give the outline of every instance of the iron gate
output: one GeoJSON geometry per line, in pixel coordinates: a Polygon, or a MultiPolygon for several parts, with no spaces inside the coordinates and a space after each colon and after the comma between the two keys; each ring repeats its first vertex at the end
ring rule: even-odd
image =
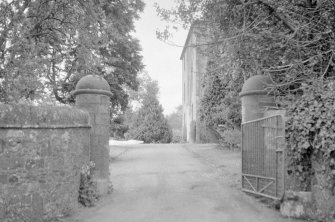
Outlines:
{"type": "Polygon", "coordinates": [[[278,115],[269,117],[247,122],[242,124],[242,191],[249,192],[255,194],[260,195],[274,199],[280,199],[284,193],[285,188],[284,185],[284,173],[285,169],[284,156],[284,124],[282,116],[278,115]]]}

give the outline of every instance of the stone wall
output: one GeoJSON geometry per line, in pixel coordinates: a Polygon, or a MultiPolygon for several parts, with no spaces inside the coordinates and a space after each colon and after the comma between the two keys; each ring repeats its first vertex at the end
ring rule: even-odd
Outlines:
{"type": "Polygon", "coordinates": [[[95,163],[94,173],[94,180],[97,186],[97,191],[99,195],[104,195],[108,192],[109,178],[109,138],[110,118],[109,101],[109,97],[105,95],[99,94],[80,94],[76,96],[76,107],[85,110],[89,113],[90,117],[91,130],[90,155],[90,160],[95,163]]]}
{"type": "Polygon", "coordinates": [[[0,221],[6,221],[6,218],[12,217],[16,221],[42,221],[43,218],[53,217],[67,214],[77,207],[81,166],[89,160],[90,138],[89,113],[78,109],[66,107],[55,107],[47,106],[41,107],[21,105],[8,105],[0,104],[0,221]]]}

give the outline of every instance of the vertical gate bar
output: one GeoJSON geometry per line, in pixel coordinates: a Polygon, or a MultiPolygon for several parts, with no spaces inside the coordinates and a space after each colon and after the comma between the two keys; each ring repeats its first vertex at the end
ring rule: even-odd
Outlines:
{"type": "Polygon", "coordinates": [[[269,142],[266,152],[267,152],[268,160],[268,175],[269,177],[273,177],[274,173],[273,168],[273,164],[274,160],[273,155],[273,141],[274,137],[273,132],[273,118],[269,119],[269,127],[271,127],[267,129],[268,131],[268,135],[265,136],[269,137],[268,139],[268,144],[269,142]]]}
{"type": "Polygon", "coordinates": [[[276,171],[275,176],[276,174],[275,179],[275,196],[278,197],[278,190],[277,192],[278,186],[278,151],[277,153],[278,147],[278,129],[279,125],[278,127],[279,122],[278,121],[278,117],[276,117],[276,135],[275,140],[276,148],[275,152],[276,156],[275,166],[276,168],[275,173],[276,171]]]}
{"type": "MultiPolygon", "coordinates": [[[[268,176],[273,178],[274,176],[273,169],[274,159],[272,154],[274,153],[272,152],[274,147],[273,142],[273,119],[272,117],[268,119],[268,126],[267,131],[268,131],[266,135],[267,141],[267,146],[266,150],[268,158],[268,162],[269,161],[267,166],[268,170],[268,176]]],[[[269,195],[273,196],[273,185],[272,185],[268,187],[269,193],[269,195]]]]}
{"type": "MultiPolygon", "coordinates": [[[[257,141],[256,137],[256,133],[255,135],[257,129],[255,127],[254,123],[253,125],[253,129],[254,128],[256,129],[255,131],[252,131],[253,137],[252,139],[251,137],[251,141],[253,145],[251,160],[253,162],[255,161],[256,149],[255,149],[257,141]]],[[[257,173],[257,170],[256,172],[257,168],[256,170],[254,170],[255,164],[253,164],[251,168],[251,173],[257,173]]]]}
{"type": "MultiPolygon", "coordinates": [[[[264,167],[265,163],[265,158],[263,157],[265,157],[264,153],[265,149],[264,138],[265,133],[264,135],[265,130],[264,130],[265,128],[264,127],[260,127],[260,134],[261,136],[259,137],[260,139],[259,143],[261,148],[260,151],[260,159],[261,165],[260,167],[261,171],[261,175],[264,176],[265,176],[264,171],[265,165],[264,167]]],[[[260,125],[264,125],[262,123],[265,121],[261,121],[260,124],[260,125]]]]}
{"type": "Polygon", "coordinates": [[[245,164],[244,168],[246,174],[249,170],[250,166],[250,146],[251,144],[249,142],[251,134],[249,128],[250,130],[249,123],[246,127],[247,135],[248,135],[247,140],[245,144],[245,148],[244,153],[245,151],[245,156],[246,166],[245,164]]]}
{"type": "MultiPolygon", "coordinates": [[[[274,163],[276,158],[274,154],[275,153],[274,150],[274,144],[272,143],[276,141],[272,141],[275,139],[274,130],[275,129],[271,128],[271,150],[269,150],[269,154],[271,157],[271,161],[272,163],[269,163],[272,165],[270,165],[271,167],[271,171],[270,175],[273,176],[271,175],[275,175],[275,169],[273,165],[274,165],[273,163],[274,163]]],[[[275,125],[275,123],[272,119],[271,126],[271,127],[275,125]]]]}
{"type": "Polygon", "coordinates": [[[257,165],[258,175],[262,175],[262,171],[261,164],[262,166],[261,158],[262,160],[261,155],[261,150],[262,148],[260,144],[261,140],[259,135],[261,135],[260,125],[260,121],[258,121],[257,124],[257,158],[256,163],[258,163],[257,165]]]}
{"type": "MultiPolygon", "coordinates": [[[[265,142],[265,147],[266,165],[267,177],[273,177],[273,168],[272,170],[273,163],[274,161],[272,157],[273,143],[273,122],[273,118],[269,118],[268,120],[267,118],[267,125],[266,123],[267,128],[263,129],[265,130],[265,135],[264,135],[266,143],[265,142]]],[[[273,195],[272,185],[271,185],[267,188],[269,196],[270,195],[273,195]]]]}
{"type": "MultiPolygon", "coordinates": [[[[254,162],[255,154],[255,141],[256,143],[255,131],[251,131],[252,136],[250,141],[252,145],[250,152],[251,156],[250,154],[250,160],[248,160],[252,163],[254,162]]],[[[255,172],[256,173],[256,171],[254,171],[254,168],[255,164],[252,164],[249,169],[250,174],[251,173],[255,172]]],[[[252,124],[252,128],[254,128],[254,124],[252,124]]]]}
{"type": "MultiPolygon", "coordinates": [[[[252,161],[254,164],[252,166],[252,172],[254,172],[258,173],[257,170],[257,159],[256,161],[257,155],[257,131],[255,131],[253,132],[254,136],[252,140],[253,140],[253,155],[252,159],[253,157],[252,161]]],[[[254,125],[254,128],[255,126],[257,130],[257,125],[256,121],[253,125],[254,125]]]]}
{"type": "MultiPolygon", "coordinates": [[[[253,162],[254,148],[253,149],[254,143],[253,145],[254,141],[254,132],[252,131],[248,132],[250,133],[250,137],[249,142],[248,140],[250,151],[249,149],[250,154],[249,152],[250,156],[249,154],[249,160],[248,160],[250,164],[248,170],[249,173],[252,173],[252,169],[253,165],[251,163],[253,162]]],[[[250,128],[252,128],[253,125],[251,123],[250,127],[251,126],[250,128]]]]}
{"type": "MultiPolygon", "coordinates": [[[[269,150],[269,154],[271,158],[270,167],[271,165],[271,170],[270,174],[273,178],[276,174],[275,165],[276,158],[275,153],[275,144],[274,146],[273,142],[276,142],[275,133],[275,129],[271,128],[271,150],[269,150]]],[[[271,119],[271,127],[274,126],[275,128],[276,121],[275,119],[271,119]]]]}
{"type": "Polygon", "coordinates": [[[241,131],[241,156],[242,160],[241,167],[241,187],[244,188],[243,185],[244,181],[243,181],[244,165],[245,160],[244,159],[244,155],[243,151],[244,147],[244,136],[245,138],[244,131],[244,126],[246,126],[242,124],[241,131]]]}
{"type": "Polygon", "coordinates": [[[263,134],[264,140],[264,155],[263,153],[265,160],[265,174],[267,177],[271,175],[271,169],[268,161],[270,157],[269,158],[269,153],[268,151],[271,140],[268,139],[271,139],[271,128],[268,127],[271,126],[271,119],[266,119],[266,121],[264,129],[264,136],[263,134]]]}
{"type": "MultiPolygon", "coordinates": [[[[261,166],[259,167],[263,170],[261,170],[261,175],[264,176],[265,176],[264,170],[265,166],[264,167],[265,163],[265,157],[264,153],[265,149],[264,138],[265,133],[264,135],[265,130],[264,129],[266,128],[262,127],[260,128],[261,130],[260,135],[262,135],[258,138],[260,138],[260,141],[259,142],[261,146],[260,153],[261,166]]],[[[265,121],[260,121],[261,125],[263,125],[262,123],[265,121]]]]}
{"type": "Polygon", "coordinates": [[[260,191],[259,190],[259,177],[256,177],[256,192],[260,191]]]}
{"type": "Polygon", "coordinates": [[[268,151],[270,143],[270,141],[268,139],[269,135],[271,135],[271,129],[269,128],[268,127],[270,123],[269,124],[269,119],[266,119],[265,127],[263,127],[263,144],[264,148],[263,149],[264,167],[264,175],[267,177],[269,177],[270,173],[269,162],[269,155],[268,151]]]}
{"type": "Polygon", "coordinates": [[[248,135],[248,140],[246,144],[247,149],[248,147],[247,152],[246,160],[247,164],[245,169],[246,172],[249,172],[250,168],[250,163],[251,163],[250,159],[252,154],[251,151],[252,143],[250,143],[250,138],[252,138],[252,132],[250,130],[250,124],[248,124],[248,129],[247,127],[248,135]]]}
{"type": "Polygon", "coordinates": [[[261,131],[260,136],[261,134],[260,139],[260,141],[259,142],[261,147],[260,152],[260,156],[262,164],[261,166],[262,172],[262,176],[266,176],[266,169],[265,171],[266,160],[264,150],[265,152],[265,139],[264,141],[265,135],[265,130],[264,125],[263,127],[265,121],[263,119],[260,123],[260,127],[261,131]]]}
{"type": "Polygon", "coordinates": [[[285,161],[286,153],[286,148],[285,128],[285,122],[282,116],[280,116],[281,124],[281,136],[283,136],[282,139],[282,146],[284,146],[280,148],[282,148],[282,162],[281,160],[282,168],[282,195],[284,195],[285,191],[285,169],[286,165],[285,161]]]}
{"type": "MultiPolygon", "coordinates": [[[[260,175],[261,175],[261,171],[260,166],[261,162],[260,161],[260,150],[261,148],[259,144],[260,144],[260,140],[259,136],[260,132],[259,127],[259,122],[257,122],[257,136],[256,134],[257,139],[256,142],[257,146],[256,146],[257,148],[256,153],[257,151],[257,155],[256,159],[257,157],[256,163],[257,161],[257,174],[260,175]]],[[[257,183],[258,185],[258,180],[257,183]]]]}
{"type": "Polygon", "coordinates": [[[248,127],[249,132],[247,133],[249,133],[248,146],[248,161],[247,159],[248,165],[246,170],[249,174],[252,168],[252,164],[253,152],[253,145],[252,141],[253,137],[254,136],[252,131],[250,129],[252,128],[252,124],[249,124],[248,127]]]}
{"type": "Polygon", "coordinates": [[[248,154],[249,144],[245,141],[248,141],[250,136],[249,134],[250,134],[249,132],[248,125],[245,125],[244,128],[245,135],[244,148],[243,153],[244,151],[244,162],[245,160],[244,167],[244,173],[246,173],[249,163],[248,162],[248,154]]]}

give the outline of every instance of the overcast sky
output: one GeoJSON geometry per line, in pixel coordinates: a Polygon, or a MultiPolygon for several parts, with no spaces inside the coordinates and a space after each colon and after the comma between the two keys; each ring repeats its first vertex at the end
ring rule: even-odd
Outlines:
{"type": "MultiPolygon", "coordinates": [[[[169,114],[173,112],[177,106],[182,104],[182,65],[179,59],[182,51],[182,47],[171,46],[161,41],[156,38],[156,29],[163,29],[165,23],[160,20],[153,6],[155,2],[164,7],[165,8],[171,8],[174,4],[174,0],[144,0],[146,5],[144,11],[141,15],[141,19],[136,22],[136,32],[134,36],[139,39],[143,50],[142,53],[145,69],[152,78],[158,81],[160,89],[160,97],[159,99],[164,109],[164,114],[169,114]]],[[[175,34],[172,40],[175,43],[180,46],[184,45],[188,31],[180,31],[175,34]]]]}

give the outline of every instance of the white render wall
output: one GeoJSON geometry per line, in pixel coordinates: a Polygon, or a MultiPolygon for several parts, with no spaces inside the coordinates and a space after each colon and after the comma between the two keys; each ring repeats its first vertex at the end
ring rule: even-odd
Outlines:
{"type": "Polygon", "coordinates": [[[199,136],[198,128],[199,122],[199,118],[198,111],[201,91],[200,84],[202,74],[206,71],[207,59],[203,54],[199,53],[201,48],[198,44],[202,42],[196,33],[196,29],[193,27],[191,27],[187,40],[185,44],[183,53],[181,58],[183,66],[182,76],[183,86],[183,102],[182,100],[183,108],[183,136],[187,142],[198,142],[199,136]],[[195,138],[192,138],[191,127],[191,121],[195,121],[196,125],[196,129],[195,138]]]}

